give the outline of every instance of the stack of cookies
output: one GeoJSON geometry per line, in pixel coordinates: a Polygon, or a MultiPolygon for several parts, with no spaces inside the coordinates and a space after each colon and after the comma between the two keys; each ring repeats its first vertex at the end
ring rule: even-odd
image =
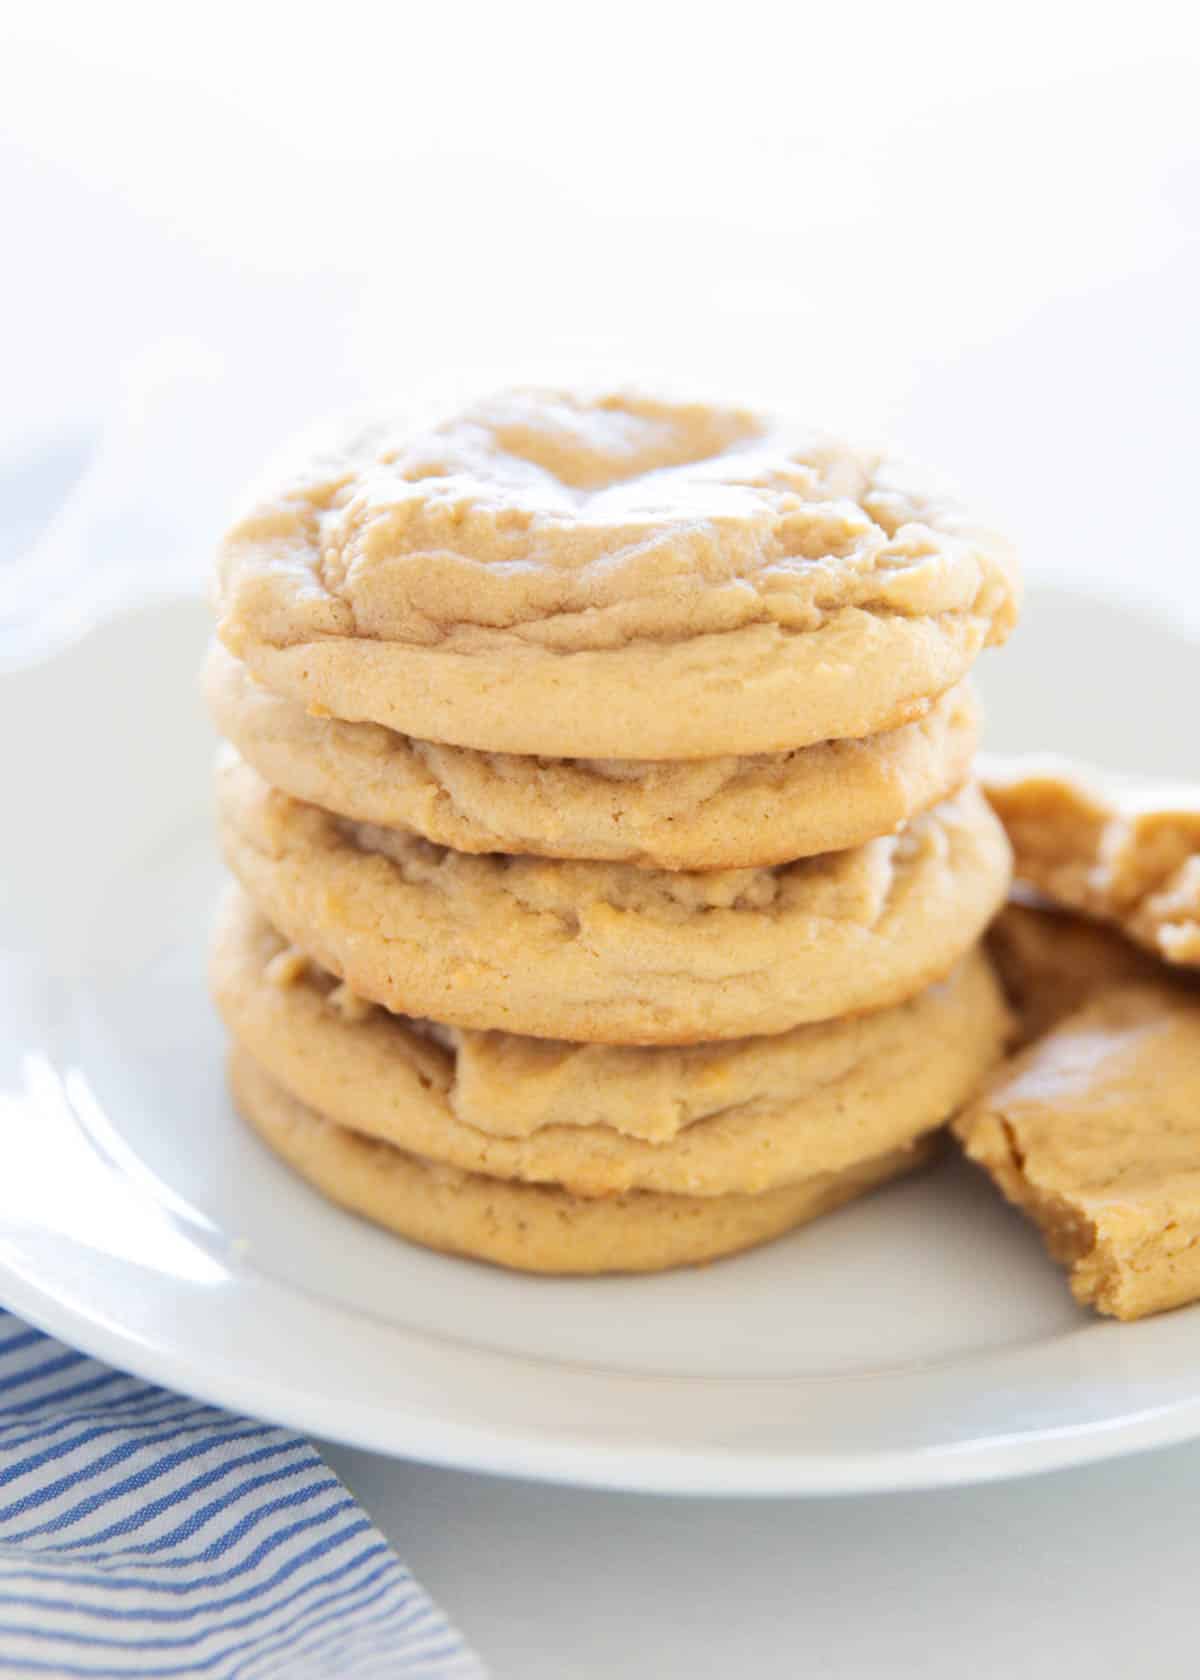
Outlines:
{"type": "Polygon", "coordinates": [[[271,474],[224,542],[218,569],[219,636],[205,679],[225,747],[218,771],[221,834],[236,886],[222,911],[213,956],[214,992],[233,1039],[231,1079],[238,1107],[269,1145],[328,1196],[419,1243],[538,1272],[644,1271],[700,1261],[762,1242],[917,1166],[1002,1052],[1008,1015],[979,939],[1009,888],[1010,847],[970,775],[979,719],[967,675],[981,648],[1004,639],[1016,616],[1016,575],[1008,549],[897,460],[737,408],[537,391],[509,393],[449,416],[365,425],[317,445],[271,474]]]}

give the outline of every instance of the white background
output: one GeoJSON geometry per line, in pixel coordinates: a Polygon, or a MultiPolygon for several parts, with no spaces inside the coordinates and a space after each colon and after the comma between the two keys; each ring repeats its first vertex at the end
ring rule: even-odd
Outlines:
{"type": "MultiPolygon", "coordinates": [[[[1019,535],[1029,564],[1200,622],[1196,546],[1200,146],[1196,38],[1180,5],[410,5],[387,5],[12,6],[0,24],[0,467],[59,486],[85,458],[97,427],[125,427],[147,465],[135,515],[155,531],[164,572],[197,580],[226,501],[266,447],[325,405],[430,383],[631,371],[781,398],[818,419],[893,433],[967,482],[1019,535]]],[[[1195,1673],[1200,1450],[1186,1450],[1004,1488],[853,1502],[724,1507],[542,1490],[334,1454],[420,1573],[502,1676],[862,1675],[1059,1675],[1066,1663],[1098,1676],[1195,1673]]],[[[95,565],[118,565],[117,539],[96,545],[95,565]]]]}
{"type": "Polygon", "coordinates": [[[1189,522],[1200,366],[1194,298],[1200,293],[1200,34],[1183,0],[1027,4],[652,4],[406,4],[134,6],[114,3],[5,7],[0,32],[0,291],[0,447],[29,451],[68,422],[104,415],[123,381],[175,339],[204,347],[221,397],[206,447],[169,491],[192,502],[177,539],[198,569],[234,486],[278,436],[330,403],[425,384],[604,369],[642,372],[783,398],[815,417],[893,433],[958,476],[1020,536],[1032,568],[1072,571],[1161,600],[1169,571],[1191,572],[1189,522]]]}

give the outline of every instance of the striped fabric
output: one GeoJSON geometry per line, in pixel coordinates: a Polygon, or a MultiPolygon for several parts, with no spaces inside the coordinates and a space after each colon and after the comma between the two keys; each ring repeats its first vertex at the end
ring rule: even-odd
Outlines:
{"type": "Polygon", "coordinates": [[[61,1345],[0,1310],[0,1675],[75,1677],[207,1676],[212,1680],[319,1680],[479,1680],[485,1671],[309,1443],[285,1430],[243,1419],[125,1376],[61,1345]]]}

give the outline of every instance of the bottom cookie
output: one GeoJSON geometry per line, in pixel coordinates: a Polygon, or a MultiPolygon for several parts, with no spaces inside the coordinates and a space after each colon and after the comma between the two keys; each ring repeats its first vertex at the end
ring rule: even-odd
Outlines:
{"type": "Polygon", "coordinates": [[[329,1199],[420,1245],[523,1271],[554,1274],[648,1272],[701,1263],[764,1243],[926,1163],[937,1149],[937,1140],[925,1139],[853,1167],[760,1194],[699,1197],[638,1191],[610,1197],[580,1198],[554,1186],[516,1184],[437,1165],[339,1126],[291,1097],[242,1050],[235,1048],[229,1060],[230,1085],[239,1111],[269,1147],[329,1199]]]}

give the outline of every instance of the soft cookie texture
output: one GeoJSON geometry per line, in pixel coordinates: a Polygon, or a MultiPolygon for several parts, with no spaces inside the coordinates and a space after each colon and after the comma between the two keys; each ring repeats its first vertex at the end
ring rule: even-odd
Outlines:
{"type": "Polygon", "coordinates": [[[1109,777],[1056,760],[1032,759],[990,764],[985,788],[1014,845],[1017,877],[1061,905],[1110,922],[1169,964],[1200,965],[1200,787],[1170,788],[1109,777]]]}
{"type": "Polygon", "coordinates": [[[686,1043],[772,1032],[903,1001],[946,973],[982,932],[1007,893],[1011,856],[1002,829],[973,785],[916,819],[901,834],[775,869],[688,873],[495,855],[473,857],[436,847],[409,833],[348,822],[272,789],[228,748],[217,769],[220,821],[227,862],[253,900],[283,935],[363,996],[396,1012],[453,1024],[584,1042],[686,1043]]]}
{"type": "Polygon", "coordinates": [[[967,684],[936,700],[923,719],[880,735],[827,742],[785,753],[679,761],[556,759],[480,752],[407,737],[378,725],[313,716],[299,704],[271,694],[218,644],[209,652],[205,688],[217,727],[268,782],[302,800],[359,821],[405,829],[463,853],[502,852],[632,863],[672,869],[719,869],[767,865],[854,846],[889,832],[954,791],[968,775],[978,736],[979,708],[967,684]]]}
{"type": "Polygon", "coordinates": [[[927,479],[892,457],[739,408],[660,401],[632,394],[517,390],[441,416],[363,424],[308,450],[264,480],[225,539],[217,565],[220,638],[269,689],[322,715],[381,724],[405,735],[493,752],[593,758],[681,759],[774,752],[893,729],[924,716],[933,700],[962,680],[982,647],[1005,640],[1018,612],[1018,580],[1012,552],[927,479]]]}
{"type": "Polygon", "coordinates": [[[1005,1195],[1037,1222],[1054,1257],[1070,1268],[1071,1289],[1079,1301],[1121,1319],[1134,1319],[1200,1298],[1200,1001],[1178,987],[1145,985],[1107,991],[1010,1062],[953,1127],[970,1157],[988,1171],[1005,1195]]]}
{"type": "Polygon", "coordinates": [[[946,979],[907,1003],[871,1015],[802,1027],[780,1036],[679,1049],[590,1046],[425,1026],[346,998],[342,987],[287,945],[237,890],[220,917],[212,957],[213,993],[232,1036],[274,1080],[305,1104],[345,1127],[457,1168],[496,1177],[562,1184],[578,1195],[609,1195],[635,1189],[694,1195],[756,1193],[852,1167],[907,1145],[942,1124],[970,1098],[1003,1052],[1009,1018],[985,958],[976,950],[946,979]]]}
{"type": "Polygon", "coordinates": [[[441,1166],[338,1125],[293,1098],[244,1052],[235,1049],[230,1060],[230,1084],[238,1108],[265,1143],[327,1198],[418,1244],[528,1272],[587,1275],[614,1272],[650,1272],[707,1261],[767,1242],[927,1162],[936,1145],[930,1139],[840,1172],[755,1195],[697,1197],[638,1192],[606,1198],[582,1198],[554,1186],[517,1184],[441,1166]]]}
{"type": "Polygon", "coordinates": [[[1022,1042],[1037,1038],[1106,990],[1139,981],[1163,979],[1168,972],[1163,964],[1110,927],[1049,905],[1014,899],[1004,909],[989,929],[986,945],[1017,1018],[1022,1042]]]}

